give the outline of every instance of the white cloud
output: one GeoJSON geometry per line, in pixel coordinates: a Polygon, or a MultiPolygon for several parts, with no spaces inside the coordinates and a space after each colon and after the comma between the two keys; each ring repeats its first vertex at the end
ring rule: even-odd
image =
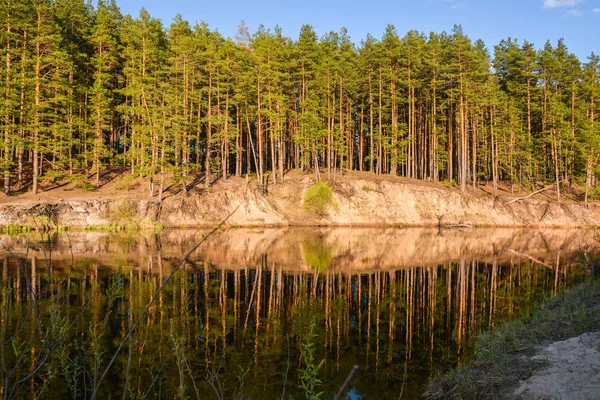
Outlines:
{"type": "Polygon", "coordinates": [[[594,8],[593,11],[595,13],[600,13],[600,8],[594,8]]]}
{"type": "Polygon", "coordinates": [[[567,12],[566,14],[570,16],[577,17],[581,15],[581,11],[580,13],[577,9],[572,9],[568,11],[567,12]]]}
{"type": "Polygon", "coordinates": [[[569,7],[572,6],[582,1],[580,0],[544,0],[544,8],[569,7]]]}

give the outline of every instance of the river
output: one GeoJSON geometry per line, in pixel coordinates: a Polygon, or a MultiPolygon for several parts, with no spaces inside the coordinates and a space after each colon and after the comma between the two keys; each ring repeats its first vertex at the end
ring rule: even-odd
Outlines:
{"type": "Polygon", "coordinates": [[[0,236],[2,348],[0,394],[7,397],[70,398],[110,397],[139,398],[167,398],[178,397],[228,399],[305,399],[308,391],[333,399],[354,366],[359,366],[345,393],[352,398],[418,398],[431,376],[454,367],[474,354],[473,336],[528,312],[534,303],[583,279],[588,272],[584,255],[598,251],[597,235],[592,230],[530,229],[330,228],[240,229],[217,230],[181,263],[182,257],[208,234],[209,230],[166,230],[158,234],[78,232],[0,236]]]}

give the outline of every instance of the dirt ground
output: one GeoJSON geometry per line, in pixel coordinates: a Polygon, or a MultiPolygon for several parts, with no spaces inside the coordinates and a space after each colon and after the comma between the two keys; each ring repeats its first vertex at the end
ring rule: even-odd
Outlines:
{"type": "Polygon", "coordinates": [[[445,182],[433,182],[354,171],[334,174],[321,171],[321,178],[327,181],[332,190],[332,197],[326,200],[326,212],[319,212],[303,206],[307,190],[315,183],[315,173],[296,170],[288,171],[283,179],[267,174],[264,186],[259,186],[254,176],[219,178],[207,188],[202,173],[187,177],[184,182],[165,175],[162,200],[159,196],[160,175],[151,183],[147,178],[131,175],[128,170],[113,168],[104,172],[96,189],[93,185],[96,177],[88,176],[86,181],[81,174],[78,181],[41,181],[39,194],[34,195],[26,188],[16,189],[13,195],[0,194],[0,225],[27,225],[41,213],[51,217],[54,224],[69,227],[106,224],[127,225],[133,221],[137,226],[190,227],[216,226],[224,222],[232,226],[426,226],[459,227],[491,226],[520,227],[600,227],[600,203],[582,204],[580,190],[565,186],[561,203],[555,201],[552,186],[538,193],[514,186],[500,184],[499,197],[493,198],[490,185],[482,181],[478,187],[468,186],[466,193],[461,193],[456,185],[445,182]]]}
{"type": "MultiPolygon", "coordinates": [[[[88,191],[77,188],[77,184],[66,179],[53,181],[40,181],[38,195],[33,195],[30,187],[13,184],[13,194],[9,197],[0,191],[0,203],[13,202],[17,199],[21,201],[51,201],[62,200],[66,202],[73,200],[106,199],[120,198],[135,199],[151,199],[158,195],[159,181],[158,176],[154,182],[154,196],[150,196],[150,186],[147,179],[138,177],[131,177],[128,169],[113,167],[103,172],[100,178],[100,185],[94,190],[88,191]]],[[[329,176],[325,170],[321,172],[321,179],[336,183],[367,180],[377,183],[386,182],[402,183],[424,188],[434,188],[457,192],[458,186],[445,182],[433,182],[387,175],[376,175],[370,172],[348,171],[329,176]]],[[[505,182],[500,182],[498,188],[499,196],[511,199],[527,196],[533,192],[527,188],[505,182]]],[[[198,173],[187,180],[187,195],[198,195],[207,191],[204,184],[204,173],[198,173]]],[[[562,201],[571,202],[577,202],[583,199],[582,188],[575,186],[562,186],[562,201]]],[[[231,176],[226,180],[219,178],[211,186],[211,191],[227,190],[229,186],[247,182],[246,177],[239,177],[231,176]]],[[[165,175],[164,198],[182,195],[184,190],[181,184],[174,184],[172,176],[165,175]]],[[[475,188],[471,185],[467,185],[467,192],[476,196],[484,196],[489,195],[493,192],[492,183],[485,181],[480,181],[475,188]]],[[[291,170],[286,173],[283,179],[287,182],[296,182],[314,178],[314,173],[297,170],[291,170]]],[[[556,200],[556,191],[552,186],[536,194],[531,199],[548,200],[556,200]]],[[[273,177],[267,172],[266,177],[268,185],[272,185],[273,177]]],[[[88,180],[92,185],[95,181],[95,175],[89,175],[88,180]]],[[[251,182],[256,176],[248,178],[251,182]]]]}
{"type": "Polygon", "coordinates": [[[517,399],[552,400],[556,399],[571,400],[591,400],[600,398],[600,331],[591,333],[585,333],[579,336],[562,341],[555,342],[539,350],[530,360],[533,366],[537,365],[532,376],[520,382],[514,392],[507,394],[509,399],[517,399]]]}

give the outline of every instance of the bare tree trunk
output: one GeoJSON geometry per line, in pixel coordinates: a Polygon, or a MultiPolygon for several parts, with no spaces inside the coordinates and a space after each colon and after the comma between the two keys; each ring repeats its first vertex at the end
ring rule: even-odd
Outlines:
{"type": "Polygon", "coordinates": [[[374,143],[373,120],[373,104],[372,85],[371,76],[369,73],[369,112],[370,124],[369,129],[370,145],[369,168],[370,172],[374,172],[374,143]]]}
{"type": "MultiPolygon", "coordinates": [[[[40,75],[41,73],[41,54],[40,43],[36,41],[36,53],[35,76],[35,101],[34,122],[33,145],[33,154],[32,177],[32,191],[34,195],[38,194],[39,158],[39,136],[40,122],[39,109],[41,105],[41,85],[40,80],[42,79],[40,75]]],[[[39,15],[38,17],[38,25],[39,23],[39,15]]]]}
{"type": "Polygon", "coordinates": [[[453,156],[454,158],[453,151],[453,125],[452,102],[450,101],[447,112],[448,139],[448,161],[447,172],[448,180],[450,183],[453,179],[453,156]]]}
{"type": "Polygon", "coordinates": [[[212,107],[212,73],[209,72],[209,84],[207,100],[207,116],[208,120],[207,125],[206,144],[205,175],[205,188],[209,188],[211,184],[211,175],[210,166],[211,152],[212,130],[212,107]]]}
{"type": "Polygon", "coordinates": [[[397,110],[396,87],[395,82],[390,82],[391,102],[391,142],[392,150],[391,155],[390,170],[390,174],[397,175],[397,168],[398,153],[397,149],[398,129],[398,114],[397,110]]]}
{"type": "MultiPolygon", "coordinates": [[[[4,159],[5,163],[4,170],[4,193],[9,196],[11,191],[10,184],[10,166],[12,159],[12,153],[10,147],[10,108],[9,108],[11,93],[11,57],[10,53],[11,47],[11,41],[7,39],[6,52],[6,68],[5,75],[6,73],[5,86],[5,103],[6,107],[4,117],[5,130],[4,133],[4,159]]],[[[10,20],[10,11],[7,14],[7,34],[10,38],[11,29],[10,20]]]]}
{"type": "Polygon", "coordinates": [[[459,153],[460,161],[459,165],[460,173],[460,189],[463,194],[466,190],[467,172],[467,144],[466,146],[467,136],[465,130],[465,115],[462,82],[460,89],[461,91],[459,99],[459,141],[460,155],[459,153]]]}
{"type": "Polygon", "coordinates": [[[554,127],[552,130],[552,136],[553,140],[552,145],[552,153],[554,161],[555,178],[556,184],[557,200],[560,204],[561,199],[560,182],[559,155],[558,152],[558,147],[556,135],[556,130],[554,127]]]}
{"type": "Polygon", "coordinates": [[[472,166],[472,182],[473,190],[475,190],[477,186],[477,164],[476,166],[477,157],[476,159],[477,154],[476,150],[478,120],[475,116],[473,123],[472,132],[472,143],[471,150],[472,158],[471,162],[472,166]]]}
{"type": "Polygon", "coordinates": [[[492,105],[490,108],[490,126],[491,146],[492,168],[493,192],[494,199],[498,194],[497,190],[498,184],[498,169],[496,149],[496,139],[494,133],[494,127],[495,123],[494,116],[494,108],[492,105]]]}
{"type": "Polygon", "coordinates": [[[587,160],[585,191],[584,203],[587,205],[588,203],[588,195],[589,189],[592,183],[593,169],[593,158],[594,152],[592,148],[587,160]]]}

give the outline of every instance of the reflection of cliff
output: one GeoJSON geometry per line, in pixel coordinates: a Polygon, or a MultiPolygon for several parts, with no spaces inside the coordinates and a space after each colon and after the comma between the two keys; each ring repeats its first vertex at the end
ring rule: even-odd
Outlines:
{"type": "MultiPolygon", "coordinates": [[[[566,252],[589,248],[598,248],[600,244],[591,230],[529,229],[497,229],[441,230],[425,228],[395,229],[361,228],[290,228],[286,229],[230,229],[217,232],[189,257],[192,264],[208,262],[217,268],[236,269],[256,266],[261,263],[278,264],[288,271],[304,271],[316,268],[321,271],[332,268],[343,272],[375,270],[434,265],[461,260],[490,262],[495,254],[499,262],[514,257],[531,257],[543,262],[544,258],[553,258],[556,251],[566,252]]],[[[159,256],[169,264],[174,264],[206,234],[208,230],[167,230],[158,235],[144,236],[117,235],[93,232],[70,232],[42,238],[39,234],[14,237],[0,236],[1,243],[13,253],[28,253],[43,259],[50,249],[52,260],[70,262],[72,255],[74,259],[91,259],[106,267],[131,266],[145,266],[150,259],[159,256]]],[[[0,254],[9,254],[3,248],[0,254]]]]}

